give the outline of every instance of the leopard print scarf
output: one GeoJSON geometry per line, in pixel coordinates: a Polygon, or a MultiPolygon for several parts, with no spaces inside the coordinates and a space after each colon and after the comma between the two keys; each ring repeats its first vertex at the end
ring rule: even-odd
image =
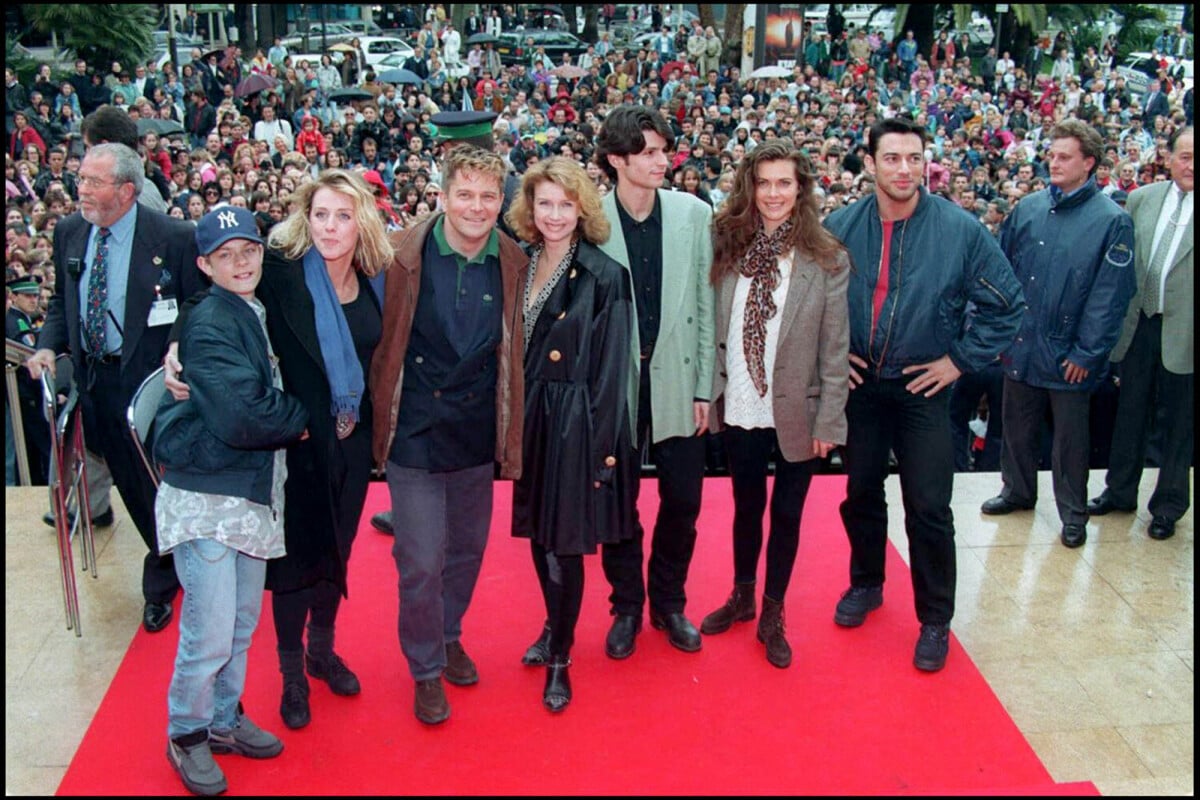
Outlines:
{"type": "Polygon", "coordinates": [[[764,397],[768,388],[765,370],[765,358],[767,322],[775,316],[778,310],[773,298],[774,291],[778,288],[781,276],[778,261],[793,225],[788,219],[769,235],[761,226],[738,268],[740,274],[752,279],[745,307],[743,338],[744,355],[751,378],[760,397],[764,397]]]}

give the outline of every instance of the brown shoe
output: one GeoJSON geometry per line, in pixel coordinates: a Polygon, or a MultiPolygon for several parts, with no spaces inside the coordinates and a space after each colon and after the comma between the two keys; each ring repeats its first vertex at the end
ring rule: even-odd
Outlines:
{"type": "Polygon", "coordinates": [[[780,668],[786,668],[790,665],[792,658],[792,650],[785,637],[783,603],[772,599],[764,594],[762,615],[759,621],[757,633],[757,638],[766,645],[766,652],[767,660],[773,665],[780,668]]]}
{"type": "Polygon", "coordinates": [[[748,583],[735,583],[731,594],[723,606],[706,616],[702,621],[701,632],[706,635],[718,634],[727,631],[733,623],[753,620],[756,615],[755,596],[755,582],[748,583]]]}
{"type": "Polygon", "coordinates": [[[447,642],[445,647],[447,664],[443,673],[443,677],[452,684],[459,686],[466,686],[478,683],[479,677],[475,664],[465,651],[459,641],[447,642]]]}
{"type": "Polygon", "coordinates": [[[414,698],[414,711],[417,719],[426,724],[432,725],[442,723],[449,717],[450,711],[440,677],[416,682],[414,698]]]}

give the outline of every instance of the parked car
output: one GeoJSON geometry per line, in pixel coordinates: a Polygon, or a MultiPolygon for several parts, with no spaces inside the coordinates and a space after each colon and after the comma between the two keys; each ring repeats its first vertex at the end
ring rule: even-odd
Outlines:
{"type": "Polygon", "coordinates": [[[586,51],[588,45],[573,34],[563,31],[532,29],[521,32],[502,33],[496,48],[503,64],[528,63],[528,59],[537,47],[542,47],[547,56],[556,64],[561,63],[563,53],[569,54],[574,58],[586,51]]]}
{"type": "MultiPolygon", "coordinates": [[[[308,29],[308,41],[310,47],[315,45],[319,48],[322,44],[326,46],[337,43],[350,41],[357,35],[350,29],[340,23],[332,23],[310,22],[308,29]]],[[[281,39],[282,43],[290,50],[304,48],[304,35],[298,30],[281,39]]]]}
{"type": "MultiPolygon", "coordinates": [[[[398,51],[385,56],[373,67],[376,72],[381,72],[385,70],[402,68],[412,52],[405,53],[398,51]]],[[[455,81],[459,78],[469,74],[470,69],[464,61],[442,61],[449,81],[455,81]]]]}
{"type": "MultiPolygon", "coordinates": [[[[1158,77],[1159,64],[1152,58],[1152,54],[1147,52],[1132,52],[1117,68],[1117,73],[1125,78],[1126,84],[1132,94],[1140,96],[1146,93],[1150,81],[1158,77]]],[[[1183,84],[1185,88],[1193,86],[1193,77],[1194,61],[1190,59],[1184,59],[1180,61],[1184,70],[1183,84]]],[[[1174,71],[1176,67],[1175,59],[1168,59],[1168,69],[1174,71]]]]}
{"type": "Polygon", "coordinates": [[[405,58],[413,55],[414,49],[409,43],[396,36],[357,36],[364,52],[368,66],[375,68],[389,55],[398,54],[405,58]]]}
{"type": "Polygon", "coordinates": [[[379,26],[376,22],[369,20],[341,20],[338,24],[342,25],[361,37],[366,36],[400,35],[393,32],[390,34],[379,26]]]}

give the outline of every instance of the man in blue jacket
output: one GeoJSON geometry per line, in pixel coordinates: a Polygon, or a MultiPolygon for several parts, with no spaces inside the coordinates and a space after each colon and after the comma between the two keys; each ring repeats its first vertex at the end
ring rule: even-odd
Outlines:
{"type": "Polygon", "coordinates": [[[850,586],[837,605],[834,621],[844,627],[862,626],[868,613],[882,605],[888,517],[884,489],[890,450],[896,454],[902,489],[916,611],[921,628],[912,663],[921,671],[938,671],[945,665],[956,590],[956,560],[951,500],[954,466],[947,389],[961,374],[981,371],[1013,341],[1024,307],[1023,292],[997,243],[985,227],[958,206],[923,189],[926,132],[909,119],[900,117],[879,121],[870,130],[865,167],[875,181],[875,194],[829,215],[825,224],[848,248],[853,265],[848,292],[850,327],[850,397],[847,405],[848,433],[844,456],[849,481],[841,513],[851,547],[850,586]],[[975,304],[972,325],[965,325],[968,303],[975,304]]]}
{"type": "Polygon", "coordinates": [[[1133,221],[1126,212],[1101,193],[1093,176],[1103,154],[1103,139],[1089,124],[1069,119],[1054,127],[1048,158],[1052,186],[1022,199],[1001,228],[1000,242],[1023,287],[1029,305],[1016,340],[1001,359],[1005,373],[1001,462],[1002,492],[982,505],[982,513],[997,515],[1034,507],[1037,496],[1037,465],[1041,424],[1048,405],[1053,422],[1052,473],[1055,498],[1062,524],[1061,543],[1072,549],[1086,542],[1090,394],[1107,375],[1109,355],[1121,333],[1125,312],[1136,289],[1133,221]]]}

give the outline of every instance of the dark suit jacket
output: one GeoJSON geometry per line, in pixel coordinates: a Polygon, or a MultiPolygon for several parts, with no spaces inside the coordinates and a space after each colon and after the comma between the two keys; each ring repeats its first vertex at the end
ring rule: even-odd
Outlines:
{"type": "Polygon", "coordinates": [[[1158,116],[1167,116],[1170,112],[1169,102],[1166,94],[1160,90],[1151,97],[1148,93],[1146,97],[1145,107],[1142,114],[1142,120],[1146,129],[1153,130],[1154,118],[1158,116]]]}
{"type": "MultiPolygon", "coordinates": [[[[204,287],[206,282],[196,264],[195,225],[177,220],[138,204],[124,315],[118,322],[123,332],[121,359],[122,388],[127,400],[146,376],[160,365],[167,347],[170,324],[147,327],[148,316],[155,297],[155,285],[159,286],[164,299],[174,297],[180,303],[204,287]]],[[[44,326],[39,334],[38,347],[51,349],[56,353],[70,352],[77,376],[86,375],[85,350],[81,340],[80,275],[87,260],[86,248],[92,226],[77,211],[60,222],[54,233],[54,253],[56,272],[55,295],[50,299],[44,326]]]]}

